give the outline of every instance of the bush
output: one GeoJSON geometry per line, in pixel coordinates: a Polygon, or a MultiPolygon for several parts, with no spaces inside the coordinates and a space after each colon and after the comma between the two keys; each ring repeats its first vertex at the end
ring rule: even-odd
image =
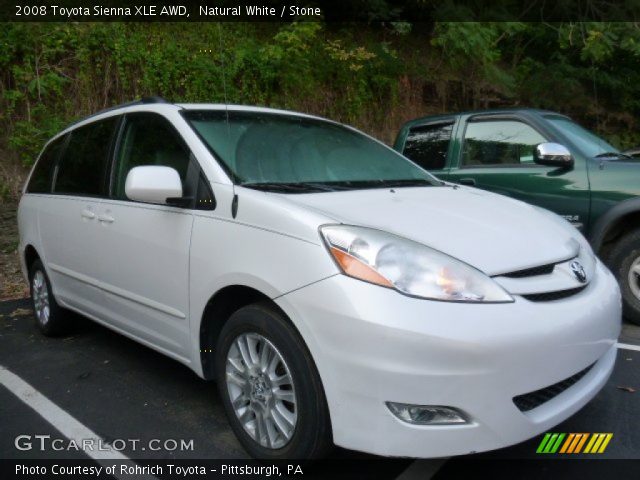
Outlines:
{"type": "Polygon", "coordinates": [[[69,122],[106,107],[148,95],[160,95],[177,102],[228,102],[286,108],[322,115],[359,126],[389,142],[401,123],[413,116],[459,109],[517,105],[535,106],[564,112],[623,146],[639,143],[634,120],[640,112],[640,27],[630,23],[586,23],[536,24],[515,22],[407,24],[326,24],[318,22],[270,23],[139,24],[138,23],[8,23],[0,28],[0,122],[4,133],[0,140],[0,150],[12,149],[26,167],[32,164],[45,141],[69,122]]]}

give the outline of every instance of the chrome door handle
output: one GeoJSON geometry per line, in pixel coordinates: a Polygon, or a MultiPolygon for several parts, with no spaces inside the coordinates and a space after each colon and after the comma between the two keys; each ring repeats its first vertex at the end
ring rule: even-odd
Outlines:
{"type": "Polygon", "coordinates": [[[83,209],[81,212],[81,216],[84,218],[89,219],[93,219],[96,217],[95,213],[88,209],[83,209]]]}
{"type": "Polygon", "coordinates": [[[462,185],[473,186],[477,185],[475,179],[471,178],[462,178],[460,179],[459,179],[458,183],[462,185]]]}
{"type": "Polygon", "coordinates": [[[98,218],[99,221],[105,223],[112,223],[116,220],[114,218],[108,215],[100,215],[98,218]]]}

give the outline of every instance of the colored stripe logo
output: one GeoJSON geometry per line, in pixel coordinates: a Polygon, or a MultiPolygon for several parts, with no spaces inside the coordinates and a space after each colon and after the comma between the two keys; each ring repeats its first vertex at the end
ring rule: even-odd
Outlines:
{"type": "Polygon", "coordinates": [[[600,454],[604,452],[613,436],[613,433],[546,433],[535,452],[539,454],[576,454],[580,453],[591,454],[600,454]]]}

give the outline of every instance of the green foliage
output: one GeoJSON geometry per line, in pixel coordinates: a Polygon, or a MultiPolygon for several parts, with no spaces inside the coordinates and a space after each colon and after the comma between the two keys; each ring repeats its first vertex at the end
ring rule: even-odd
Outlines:
{"type": "MultiPolygon", "coordinates": [[[[265,105],[313,111],[352,121],[382,98],[392,98],[395,86],[394,69],[399,61],[388,45],[367,40],[378,54],[344,33],[328,35],[322,22],[297,22],[283,25],[235,24],[129,24],[111,23],[89,24],[8,24],[4,27],[0,55],[3,112],[0,121],[8,125],[7,143],[27,165],[31,164],[45,141],[64,124],[84,115],[118,103],[149,95],[160,95],[177,102],[223,102],[265,105]]],[[[406,31],[406,26],[395,26],[394,30],[406,31]]]]}
{"type": "MultiPolygon", "coordinates": [[[[542,107],[566,113],[624,146],[639,142],[635,120],[640,111],[640,27],[631,23],[581,23],[537,24],[513,22],[437,22],[433,24],[387,23],[383,25],[351,24],[337,25],[318,22],[270,23],[143,24],[115,23],[10,23],[0,27],[0,121],[4,134],[0,141],[0,149],[15,151],[24,165],[31,165],[46,140],[70,121],[109,106],[149,95],[160,95],[177,102],[226,102],[289,108],[327,116],[359,126],[390,142],[401,122],[415,116],[455,109],[516,105],[542,107]]],[[[389,15],[387,2],[378,2],[382,13],[389,15]]]]}
{"type": "Polygon", "coordinates": [[[4,179],[0,178],[0,201],[6,201],[10,199],[11,189],[4,179]]]}
{"type": "Polygon", "coordinates": [[[479,80],[491,83],[508,95],[512,94],[515,87],[513,73],[499,64],[503,56],[502,45],[526,28],[524,24],[516,22],[491,22],[487,23],[469,22],[441,22],[436,25],[432,41],[433,45],[441,48],[445,62],[456,71],[463,71],[472,76],[476,76],[479,80]]]}

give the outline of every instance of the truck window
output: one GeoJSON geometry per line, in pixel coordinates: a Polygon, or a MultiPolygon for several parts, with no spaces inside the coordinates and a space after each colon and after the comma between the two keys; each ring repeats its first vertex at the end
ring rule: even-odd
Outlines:
{"type": "Polygon", "coordinates": [[[607,152],[619,152],[619,150],[601,138],[572,121],[566,118],[557,116],[545,116],[566,136],[575,144],[580,146],[588,156],[593,157],[599,154],[607,152]]]}
{"type": "Polygon", "coordinates": [[[439,123],[414,127],[409,130],[405,144],[403,154],[423,168],[429,170],[440,170],[444,169],[446,165],[447,155],[452,133],[453,122],[439,123]]]}
{"type": "Polygon", "coordinates": [[[533,154],[535,146],[546,141],[544,137],[533,128],[525,123],[517,120],[483,121],[469,122],[465,132],[462,156],[462,166],[489,166],[533,164],[533,154]]]}

